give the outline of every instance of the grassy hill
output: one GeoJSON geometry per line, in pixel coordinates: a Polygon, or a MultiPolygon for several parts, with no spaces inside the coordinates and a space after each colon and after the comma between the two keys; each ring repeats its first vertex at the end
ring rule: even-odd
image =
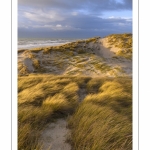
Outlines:
{"type": "Polygon", "coordinates": [[[42,144],[39,140],[40,134],[44,127],[48,124],[60,118],[67,117],[68,123],[68,127],[71,131],[71,135],[66,140],[72,145],[72,149],[77,150],[105,150],[109,149],[114,150],[132,150],[132,68],[132,34],[116,34],[102,38],[98,37],[66,44],[59,46],[33,49],[29,50],[22,50],[18,51],[18,150],[29,150],[31,149],[42,150],[42,144]]]}

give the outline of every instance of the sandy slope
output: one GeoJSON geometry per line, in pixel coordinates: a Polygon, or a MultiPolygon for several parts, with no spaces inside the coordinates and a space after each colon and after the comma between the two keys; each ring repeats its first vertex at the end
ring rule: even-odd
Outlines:
{"type": "Polygon", "coordinates": [[[41,142],[43,143],[43,147],[42,150],[71,150],[71,148],[70,144],[66,142],[66,139],[69,133],[69,129],[67,128],[66,127],[67,123],[65,119],[59,119],[54,123],[52,123],[47,126],[43,131],[41,134],[40,141],[41,142]]]}
{"type": "Polygon", "coordinates": [[[38,72],[40,71],[34,68],[32,54],[40,63],[40,67],[43,72],[41,73],[46,73],[70,75],[76,75],[97,76],[118,76],[127,75],[132,76],[132,60],[127,59],[122,57],[122,58],[117,56],[116,54],[120,49],[108,43],[108,38],[100,38],[95,42],[85,43],[84,41],[77,45],[81,48],[85,50],[85,54],[81,56],[81,54],[77,52],[77,49],[74,50],[72,55],[68,54],[69,50],[65,50],[64,52],[54,51],[53,51],[49,54],[44,54],[42,50],[38,52],[32,52],[28,51],[20,52],[18,55],[18,62],[23,64],[23,65],[27,67],[27,72],[29,73],[38,72]],[[104,72],[95,68],[95,66],[93,65],[94,61],[97,65],[99,63],[103,63],[107,68],[107,66],[111,69],[108,69],[104,72]]]}
{"type": "MultiPolygon", "coordinates": [[[[116,52],[120,49],[118,48],[117,48],[113,45],[111,45],[111,49],[106,37],[101,39],[98,39],[96,43],[91,42],[87,44],[85,49],[87,53],[83,55],[82,56],[75,51],[74,52],[74,56],[70,56],[64,53],[58,52],[60,51],[52,52],[49,54],[44,54],[42,50],[37,53],[32,52],[32,53],[35,57],[40,62],[40,66],[44,71],[46,73],[59,74],[64,75],[62,74],[75,75],[83,75],[96,77],[97,76],[114,76],[127,75],[131,76],[132,74],[132,60],[127,59],[123,58],[115,58],[116,54],[116,52]],[[103,59],[103,63],[106,65],[111,67],[112,68],[108,71],[103,73],[101,70],[94,69],[94,65],[92,65],[92,62],[97,61],[96,64],[100,58],[103,59]],[[94,57],[89,55],[94,54],[95,58],[91,58],[94,57]],[[120,68],[120,72],[115,68],[120,68]],[[79,66],[83,66],[80,69],[79,66]],[[80,62],[78,61],[80,58],[80,62]]],[[[32,73],[36,70],[33,66],[33,63],[31,58],[28,57],[31,55],[31,52],[27,52],[22,52],[18,54],[18,60],[19,62],[24,64],[28,69],[28,73],[32,73]]],[[[85,45],[84,41],[83,43],[78,44],[82,48],[82,50],[85,45]]]]}

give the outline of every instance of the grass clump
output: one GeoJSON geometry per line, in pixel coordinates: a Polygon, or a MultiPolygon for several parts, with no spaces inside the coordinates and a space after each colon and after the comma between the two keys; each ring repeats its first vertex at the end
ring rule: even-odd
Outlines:
{"type": "Polygon", "coordinates": [[[26,150],[34,149],[41,150],[41,144],[38,140],[40,135],[41,130],[45,127],[46,124],[52,122],[57,118],[68,116],[69,114],[73,113],[76,108],[78,104],[78,84],[72,82],[72,79],[64,76],[42,75],[43,74],[39,75],[31,74],[29,76],[19,77],[18,78],[18,149],[21,150],[23,149],[26,150]]]}
{"type": "Polygon", "coordinates": [[[30,50],[31,52],[38,53],[44,49],[41,48],[35,48],[30,50]]]}
{"type": "Polygon", "coordinates": [[[103,80],[98,79],[100,78],[92,78],[86,85],[86,87],[88,91],[88,93],[97,93],[98,92],[98,88],[101,86],[105,79],[103,80]]]}
{"type": "Polygon", "coordinates": [[[30,123],[25,123],[27,124],[19,125],[18,128],[18,140],[19,138],[18,145],[18,150],[22,150],[24,147],[26,150],[29,149],[27,150],[31,149],[35,149],[40,150],[40,145],[37,145],[38,141],[38,140],[39,139],[35,138],[39,136],[39,130],[36,131],[36,130],[33,131],[30,123]],[[29,139],[31,140],[28,140],[29,139]]]}
{"type": "Polygon", "coordinates": [[[64,95],[60,93],[59,93],[57,94],[56,94],[52,97],[47,97],[46,100],[43,101],[42,107],[47,107],[51,109],[55,112],[59,111],[60,112],[66,111],[70,109],[71,107],[69,104],[69,103],[64,95]]]}
{"type": "Polygon", "coordinates": [[[43,53],[44,54],[49,54],[53,51],[53,47],[48,47],[50,48],[44,48],[43,53]]]}
{"type": "Polygon", "coordinates": [[[97,43],[95,42],[101,37],[93,37],[95,38],[90,38],[85,41],[86,43],[87,44],[91,42],[97,43]]]}
{"type": "Polygon", "coordinates": [[[53,112],[51,108],[47,109],[42,107],[35,107],[31,105],[19,106],[18,109],[18,150],[22,150],[22,149],[26,150],[33,149],[41,150],[41,143],[39,143],[38,138],[40,136],[40,132],[46,123],[47,124],[51,120],[53,112]]]}
{"type": "Polygon", "coordinates": [[[94,94],[88,94],[83,101],[69,121],[69,126],[71,130],[72,136],[72,143],[75,150],[100,150],[111,149],[120,150],[120,149],[124,150],[128,150],[132,149],[132,109],[131,104],[132,106],[131,98],[132,100],[131,91],[132,91],[131,86],[131,79],[125,79],[127,80],[121,79],[116,80],[112,79],[108,80],[106,79],[99,84],[99,92],[94,94]]]}
{"type": "Polygon", "coordinates": [[[26,58],[30,58],[31,59],[35,58],[35,55],[29,50],[27,50],[23,52],[23,54],[26,58]]]}
{"type": "Polygon", "coordinates": [[[72,82],[70,83],[63,88],[61,92],[62,93],[66,96],[67,99],[72,105],[77,106],[79,98],[78,97],[77,93],[79,89],[78,85],[74,82],[72,82]]]}
{"type": "Polygon", "coordinates": [[[119,56],[123,57],[127,59],[132,59],[132,34],[127,34],[128,33],[124,34],[114,34],[107,36],[108,39],[108,43],[111,45],[116,45],[114,46],[120,49],[117,53],[117,56],[119,56]]]}
{"type": "Polygon", "coordinates": [[[27,73],[29,72],[27,67],[28,66],[26,66],[22,63],[18,63],[18,74],[23,75],[29,74],[27,73]]]}
{"type": "Polygon", "coordinates": [[[39,69],[40,67],[40,63],[38,59],[33,59],[33,67],[34,65],[35,69],[39,69]]]}
{"type": "Polygon", "coordinates": [[[105,63],[95,63],[93,64],[97,71],[98,70],[99,70],[103,73],[104,73],[110,70],[112,68],[110,66],[105,63]]]}
{"type": "Polygon", "coordinates": [[[129,49],[120,50],[115,54],[118,56],[119,56],[123,57],[127,59],[130,59],[131,61],[132,57],[132,48],[127,48],[129,49]]]}

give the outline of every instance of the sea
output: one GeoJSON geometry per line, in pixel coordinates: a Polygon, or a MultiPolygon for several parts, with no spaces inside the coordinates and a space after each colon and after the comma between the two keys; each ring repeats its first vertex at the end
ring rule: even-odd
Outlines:
{"type": "Polygon", "coordinates": [[[69,39],[65,38],[67,39],[57,38],[18,38],[18,50],[25,49],[29,49],[39,47],[55,46],[60,45],[67,43],[73,42],[78,40],[82,40],[78,38],[79,39],[75,38],[69,38],[71,39],[67,38],[69,39]]]}

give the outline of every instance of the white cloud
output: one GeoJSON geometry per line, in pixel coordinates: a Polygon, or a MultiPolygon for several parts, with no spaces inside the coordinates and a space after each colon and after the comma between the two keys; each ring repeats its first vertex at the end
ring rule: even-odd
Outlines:
{"type": "Polygon", "coordinates": [[[46,22],[44,23],[48,22],[63,21],[64,20],[64,16],[61,15],[55,11],[49,11],[45,12],[41,10],[36,10],[35,12],[35,10],[32,12],[24,12],[24,17],[32,21],[39,22],[46,22]]]}
{"type": "Polygon", "coordinates": [[[45,25],[27,25],[29,26],[22,25],[18,27],[21,28],[25,28],[23,29],[27,28],[31,28],[29,29],[33,28],[43,30],[41,29],[46,29],[54,31],[59,31],[57,30],[64,31],[75,31],[79,30],[77,31],[82,30],[80,28],[76,28],[71,26],[65,25],[63,26],[59,24],[55,25],[51,25],[47,24],[45,25]]]}
{"type": "Polygon", "coordinates": [[[78,14],[78,12],[73,12],[71,13],[73,16],[77,16],[78,14]]]}
{"type": "Polygon", "coordinates": [[[59,24],[56,25],[57,28],[61,28],[63,26],[59,24]]]}
{"type": "Polygon", "coordinates": [[[123,23],[118,23],[119,26],[125,26],[127,24],[123,23]]]}
{"type": "MultiPolygon", "coordinates": [[[[119,17],[111,16],[109,17],[108,18],[108,19],[117,20],[123,19],[125,18],[119,17]]],[[[107,18],[106,17],[106,19],[107,19],[107,18]]]]}
{"type": "Polygon", "coordinates": [[[124,1],[122,0],[114,0],[118,3],[124,4],[124,1]]]}
{"type": "Polygon", "coordinates": [[[111,16],[107,18],[111,19],[114,19],[116,17],[113,16],[111,16]]]}
{"type": "Polygon", "coordinates": [[[111,16],[107,18],[104,19],[112,19],[121,20],[119,19],[125,20],[129,22],[132,22],[132,18],[126,17],[117,17],[111,16]]]}
{"type": "Polygon", "coordinates": [[[73,31],[80,30],[80,28],[76,28],[71,26],[65,25],[63,26],[59,24],[57,24],[57,25],[50,28],[53,30],[59,30],[68,31],[72,30],[73,31]]]}

